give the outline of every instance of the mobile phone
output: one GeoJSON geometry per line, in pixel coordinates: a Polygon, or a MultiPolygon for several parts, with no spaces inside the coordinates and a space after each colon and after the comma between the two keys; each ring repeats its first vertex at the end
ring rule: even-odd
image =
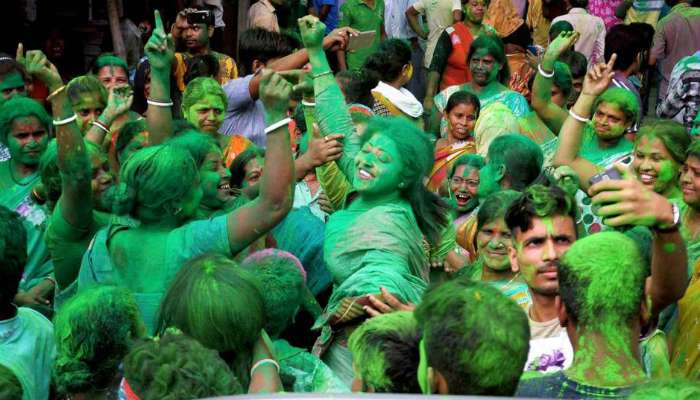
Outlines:
{"type": "Polygon", "coordinates": [[[613,167],[608,169],[601,173],[597,174],[589,179],[590,185],[593,185],[599,182],[607,180],[621,180],[622,176],[618,170],[613,167]]]}
{"type": "Polygon", "coordinates": [[[536,45],[528,45],[526,50],[535,56],[539,57],[540,55],[544,53],[544,48],[540,46],[536,45]]]}
{"type": "Polygon", "coordinates": [[[346,50],[348,51],[352,51],[369,47],[374,40],[376,35],[376,31],[365,31],[355,35],[350,35],[349,38],[346,50]]]}
{"type": "Polygon", "coordinates": [[[202,24],[211,25],[211,16],[210,11],[206,10],[200,10],[196,11],[193,11],[186,14],[186,19],[188,24],[192,25],[193,24],[202,24]]]}

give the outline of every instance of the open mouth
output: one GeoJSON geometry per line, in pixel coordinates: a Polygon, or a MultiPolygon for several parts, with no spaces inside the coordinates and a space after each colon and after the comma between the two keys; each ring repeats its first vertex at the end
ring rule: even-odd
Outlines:
{"type": "Polygon", "coordinates": [[[360,179],[365,180],[370,180],[374,178],[374,177],[371,173],[364,169],[359,169],[358,171],[358,175],[360,179]]]}
{"type": "Polygon", "coordinates": [[[228,182],[222,182],[217,188],[220,193],[224,193],[229,194],[232,192],[230,185],[228,182]]]}
{"type": "Polygon", "coordinates": [[[643,184],[648,185],[650,185],[654,184],[656,180],[656,176],[650,174],[640,173],[638,176],[639,181],[643,184]]]}
{"type": "Polygon", "coordinates": [[[465,205],[471,200],[471,196],[467,194],[457,192],[459,193],[455,193],[455,198],[459,206],[465,205]]]}

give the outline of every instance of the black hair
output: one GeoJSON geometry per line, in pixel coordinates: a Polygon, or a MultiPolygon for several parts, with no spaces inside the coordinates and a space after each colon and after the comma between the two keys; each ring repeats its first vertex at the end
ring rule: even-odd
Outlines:
{"type": "Polygon", "coordinates": [[[6,53],[0,53],[0,79],[4,79],[8,75],[14,72],[19,72],[25,82],[31,82],[31,77],[22,64],[18,63],[15,59],[15,57],[10,55],[6,53]]]}
{"type": "Polygon", "coordinates": [[[466,277],[460,277],[430,288],[424,295],[414,314],[419,326],[422,330],[428,365],[436,370],[446,379],[450,395],[479,395],[512,396],[515,392],[526,361],[529,348],[530,333],[526,315],[517,304],[505,296],[498,290],[484,283],[470,280],[466,277]]]}
{"type": "Polygon", "coordinates": [[[21,218],[16,212],[10,210],[4,206],[0,206],[0,304],[5,305],[11,303],[17,293],[27,259],[27,234],[21,218]]]}
{"type": "Polygon", "coordinates": [[[572,7],[582,8],[586,8],[588,5],[588,0],[569,0],[569,4],[570,3],[572,7]]]}
{"type": "MultiPolygon", "coordinates": [[[[120,130],[115,145],[115,152],[117,156],[117,159],[119,159],[122,152],[135,137],[142,132],[148,129],[146,122],[143,119],[137,120],[126,122],[120,130]]],[[[122,162],[126,160],[120,160],[122,162]]]]}
{"type": "Polygon", "coordinates": [[[452,109],[458,105],[463,104],[473,105],[475,109],[476,117],[478,118],[481,108],[480,102],[477,96],[470,92],[466,91],[457,91],[450,96],[444,109],[445,113],[449,113],[452,109]]]}
{"type": "Polygon", "coordinates": [[[366,60],[363,67],[366,73],[370,73],[374,75],[377,81],[390,82],[395,81],[400,75],[404,67],[411,62],[411,48],[406,42],[400,39],[390,39],[382,42],[377,51],[369,56],[366,60]]]}
{"type": "Polygon", "coordinates": [[[346,104],[361,104],[371,108],[374,102],[374,100],[371,91],[377,85],[377,81],[376,77],[368,77],[369,74],[364,71],[347,70],[336,73],[336,79],[341,87],[345,95],[346,104]]]}
{"type": "Polygon", "coordinates": [[[207,54],[191,57],[185,60],[186,70],[184,81],[185,85],[189,84],[193,79],[200,77],[207,77],[216,78],[218,75],[220,66],[216,57],[210,54],[207,54]]]}
{"type": "Polygon", "coordinates": [[[558,60],[559,61],[563,62],[569,66],[571,73],[573,79],[577,79],[582,78],[586,75],[588,67],[588,62],[586,58],[582,53],[575,51],[568,51],[561,55],[558,60]]]}
{"type": "Polygon", "coordinates": [[[513,233],[517,228],[522,232],[526,232],[532,228],[534,219],[556,216],[569,216],[575,225],[577,208],[575,200],[562,189],[558,186],[554,185],[546,186],[538,184],[526,189],[517,200],[512,203],[505,214],[505,220],[508,227],[513,233]]]}
{"type": "Polygon", "coordinates": [[[575,30],[573,26],[569,21],[561,20],[554,23],[550,26],[548,34],[550,42],[557,38],[561,32],[569,32],[575,30]]]}
{"type": "Polygon", "coordinates": [[[481,155],[477,154],[467,154],[461,156],[450,166],[448,174],[448,178],[451,179],[459,166],[465,165],[472,168],[479,170],[485,166],[485,160],[481,155]]]}
{"type": "Polygon", "coordinates": [[[512,189],[520,191],[533,183],[541,174],[543,161],[543,154],[541,148],[533,141],[525,136],[517,134],[508,134],[495,138],[489,146],[487,155],[488,163],[497,166],[502,164],[505,168],[505,174],[508,178],[512,189]]]}
{"type": "Polygon", "coordinates": [[[610,60],[612,54],[618,55],[612,69],[618,71],[626,71],[637,59],[637,57],[641,51],[636,42],[636,30],[632,29],[627,25],[623,24],[619,24],[610,28],[605,37],[605,46],[604,55],[606,62],[610,60]]]}
{"type": "Polygon", "coordinates": [[[264,150],[256,146],[252,146],[242,152],[235,158],[231,164],[230,169],[231,174],[229,184],[234,188],[241,188],[246,175],[245,168],[246,164],[253,159],[259,157],[264,157],[265,153],[264,150]]]}
{"type": "Polygon", "coordinates": [[[288,35],[269,31],[262,28],[252,28],[242,32],[239,41],[239,66],[248,73],[252,73],[253,62],[257,60],[262,63],[266,63],[273,59],[284,57],[292,53],[296,47],[293,39],[288,35]]]}
{"type": "Polygon", "coordinates": [[[512,44],[520,46],[524,49],[532,43],[532,39],[530,31],[527,25],[523,22],[511,34],[503,38],[503,44],[512,44]]]}
{"type": "Polygon", "coordinates": [[[133,87],[134,87],[134,96],[132,108],[136,113],[142,114],[146,112],[147,108],[147,104],[144,92],[147,80],[150,80],[151,69],[149,60],[145,58],[138,63],[134,77],[133,87]]]}

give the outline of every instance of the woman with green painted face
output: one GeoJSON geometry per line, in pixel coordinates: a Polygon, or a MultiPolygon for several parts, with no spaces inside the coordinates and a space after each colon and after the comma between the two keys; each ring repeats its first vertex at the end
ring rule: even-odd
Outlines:
{"type": "Polygon", "coordinates": [[[206,77],[200,77],[191,81],[187,86],[182,98],[182,114],[186,120],[192,124],[201,131],[217,137],[219,129],[223,123],[227,106],[227,97],[220,85],[216,80],[206,77]]]}
{"type": "Polygon", "coordinates": [[[353,378],[349,351],[340,341],[347,336],[347,328],[335,333],[340,338],[333,341],[331,325],[347,322],[346,326],[352,326],[354,317],[365,315],[364,309],[354,307],[359,299],[380,291],[381,286],[404,302],[418,302],[427,285],[429,266],[423,244],[424,238],[432,245],[437,245],[448,222],[447,209],[440,199],[425,188],[423,181],[432,163],[432,147],[426,135],[403,118],[371,118],[362,136],[356,134],[341,91],[331,72],[321,45],[325,26],[315,17],[308,16],[299,20],[302,38],[307,49],[312,66],[316,104],[316,118],[322,134],[340,133],[345,135],[343,154],[336,162],[352,185],[352,192],[346,198],[345,207],[331,215],[326,226],[324,256],[335,285],[325,313],[316,323],[325,328],[318,345],[331,347],[324,358],[332,369],[348,383],[353,378]]]}

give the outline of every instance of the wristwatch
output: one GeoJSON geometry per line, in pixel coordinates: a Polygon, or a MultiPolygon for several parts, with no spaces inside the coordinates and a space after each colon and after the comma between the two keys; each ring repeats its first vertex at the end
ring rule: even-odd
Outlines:
{"type": "Polygon", "coordinates": [[[680,211],[679,206],[675,203],[671,202],[672,211],[673,215],[673,224],[660,224],[654,227],[654,231],[661,233],[669,233],[674,232],[678,230],[680,225],[680,211]]]}

